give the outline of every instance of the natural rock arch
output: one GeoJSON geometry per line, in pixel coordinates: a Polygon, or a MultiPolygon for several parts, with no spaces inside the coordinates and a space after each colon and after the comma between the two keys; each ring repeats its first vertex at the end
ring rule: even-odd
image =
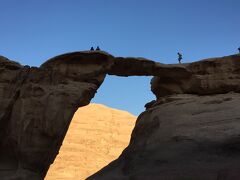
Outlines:
{"type": "Polygon", "coordinates": [[[182,93],[203,94],[224,93],[234,89],[235,92],[240,92],[239,77],[235,76],[234,72],[239,72],[239,56],[230,56],[226,58],[212,59],[184,65],[165,65],[141,58],[129,58],[115,57],[104,52],[75,52],[62,55],[52,58],[38,68],[34,67],[24,66],[0,56],[0,98],[2,103],[0,105],[0,150],[0,175],[1,179],[17,178],[36,179],[43,179],[50,165],[54,160],[59,150],[73,115],[77,108],[88,104],[91,100],[107,74],[121,76],[155,76],[152,81],[152,90],[158,99],[166,95],[182,93]],[[214,78],[221,74],[217,82],[214,78]],[[234,77],[235,81],[225,81],[234,77]]]}
{"type": "Polygon", "coordinates": [[[73,115],[77,108],[88,104],[103,81],[107,73],[126,76],[131,75],[150,75],[152,70],[156,66],[153,61],[133,59],[133,63],[126,63],[122,58],[116,59],[112,56],[106,53],[98,52],[76,52],[58,56],[49,60],[38,68],[26,66],[22,66],[18,63],[9,60],[3,57],[0,58],[1,76],[0,97],[3,103],[0,105],[1,117],[0,115],[1,139],[1,169],[0,176],[4,178],[15,178],[42,179],[45,175],[50,165],[54,160],[59,150],[73,115]],[[138,66],[147,66],[141,70],[138,66]],[[5,152],[11,152],[7,157],[5,152]],[[125,71],[127,67],[130,71],[125,71]]]}

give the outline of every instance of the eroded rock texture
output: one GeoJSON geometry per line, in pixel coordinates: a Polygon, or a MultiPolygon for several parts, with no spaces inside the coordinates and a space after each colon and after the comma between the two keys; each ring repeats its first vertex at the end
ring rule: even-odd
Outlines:
{"type": "Polygon", "coordinates": [[[0,96],[1,100],[0,109],[0,146],[1,153],[0,156],[0,175],[1,179],[43,179],[50,165],[55,159],[74,113],[78,107],[87,105],[90,101],[103,81],[106,74],[106,70],[110,64],[109,55],[91,53],[72,53],[54,58],[48,61],[39,68],[22,67],[21,65],[10,61],[5,58],[1,58],[0,63],[0,96]]]}
{"type": "Polygon", "coordinates": [[[140,115],[132,136],[131,142],[120,158],[89,179],[142,179],[149,179],[187,177],[203,177],[207,179],[237,176],[239,158],[238,135],[239,127],[238,122],[239,114],[236,109],[239,102],[238,94],[215,95],[220,93],[239,92],[239,82],[240,56],[232,56],[201,61],[189,64],[173,65],[166,65],[140,58],[127,58],[115,57],[104,52],[90,52],[86,51],[64,54],[51,59],[38,68],[24,66],[0,56],[0,175],[1,179],[43,179],[47,171],[57,154],[75,111],[80,107],[88,104],[105,78],[106,74],[112,75],[125,76],[135,75],[140,76],[155,76],[152,81],[152,90],[156,96],[157,100],[147,104],[147,111],[140,115]]]}
{"type": "Polygon", "coordinates": [[[163,96],[175,94],[191,94],[206,95],[213,94],[226,93],[232,91],[236,92],[240,92],[240,56],[238,55],[227,56],[227,57],[207,59],[200,61],[195,62],[188,64],[183,64],[179,66],[182,67],[182,72],[177,73],[173,76],[171,72],[170,73],[166,73],[162,75],[154,77],[151,82],[152,86],[152,91],[158,98],[163,96]],[[179,74],[183,74],[184,70],[186,75],[181,77],[180,78],[179,74]]]}
{"type": "Polygon", "coordinates": [[[88,179],[105,179],[127,180],[130,179],[143,180],[147,179],[156,180],[186,180],[184,179],[215,180],[223,179],[232,180],[238,180],[240,176],[240,115],[239,108],[240,98],[239,94],[231,93],[208,96],[186,95],[172,95],[167,103],[160,104],[148,109],[139,116],[135,127],[133,131],[130,144],[118,159],[88,179]]]}

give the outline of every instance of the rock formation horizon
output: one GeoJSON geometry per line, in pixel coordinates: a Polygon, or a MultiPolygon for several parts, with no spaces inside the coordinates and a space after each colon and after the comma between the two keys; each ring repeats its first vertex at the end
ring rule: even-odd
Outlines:
{"type": "Polygon", "coordinates": [[[115,57],[102,51],[98,52],[83,51],[64,54],[53,58],[47,61],[38,68],[21,65],[4,57],[0,57],[0,97],[1,101],[0,108],[0,161],[0,179],[43,179],[57,155],[74,114],[77,109],[90,103],[97,90],[103,82],[106,75],[129,76],[154,76],[151,82],[151,89],[157,99],[146,104],[147,110],[140,114],[131,136],[131,140],[129,145],[118,159],[88,179],[166,179],[197,178],[204,179],[232,179],[239,176],[240,158],[238,143],[239,139],[239,112],[236,108],[238,103],[240,88],[240,55],[233,55],[224,57],[207,59],[187,64],[163,64],[142,58],[131,58],[115,57]]]}

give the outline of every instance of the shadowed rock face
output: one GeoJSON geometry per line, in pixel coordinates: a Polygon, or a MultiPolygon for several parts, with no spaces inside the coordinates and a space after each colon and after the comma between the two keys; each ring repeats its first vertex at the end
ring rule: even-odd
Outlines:
{"type": "Polygon", "coordinates": [[[156,180],[186,180],[190,179],[197,180],[217,180],[221,179],[228,180],[238,180],[240,176],[240,115],[239,108],[240,98],[239,94],[232,93],[223,94],[208,96],[201,96],[185,94],[171,96],[172,101],[157,105],[147,110],[140,115],[134,128],[129,146],[125,149],[120,157],[94,175],[88,178],[90,180],[108,180],[112,179],[119,180],[126,180],[130,179],[143,180],[147,179],[156,180]]]}
{"type": "Polygon", "coordinates": [[[193,94],[204,95],[226,93],[232,91],[236,92],[240,92],[240,56],[236,55],[232,55],[234,56],[229,56],[220,58],[216,58],[208,59],[188,64],[181,65],[181,67],[185,69],[191,75],[183,77],[179,77],[177,73],[175,77],[167,73],[163,75],[154,77],[151,82],[152,86],[151,87],[154,94],[159,98],[167,95],[178,94],[193,94]]]}
{"type": "MultiPolygon", "coordinates": [[[[155,109],[161,108],[167,103],[180,98],[174,94],[192,94],[201,95],[221,93],[226,93],[232,91],[239,92],[239,80],[240,56],[232,56],[201,61],[189,64],[177,65],[166,65],[145,59],[139,58],[127,58],[115,57],[104,52],[77,52],[61,55],[51,59],[38,68],[24,66],[0,56],[0,97],[1,101],[0,108],[0,179],[43,179],[50,165],[53,161],[57,154],[75,111],[80,107],[88,104],[105,78],[106,74],[122,76],[155,76],[151,82],[153,93],[157,96],[157,100],[148,105],[148,110],[138,117],[139,120],[133,133],[131,143],[120,158],[114,164],[118,172],[119,176],[130,177],[137,179],[139,174],[133,173],[139,166],[135,166],[135,160],[132,152],[136,152],[136,156],[140,152],[145,153],[144,148],[152,141],[151,138],[158,139],[161,133],[160,143],[161,141],[163,130],[169,131],[168,127],[174,131],[176,122],[166,124],[165,128],[160,130],[163,119],[159,120],[162,115],[160,111],[154,112],[155,109]],[[150,135],[155,132],[159,132],[154,136],[150,135]],[[129,160],[134,163],[128,165],[129,160]],[[156,114],[152,117],[152,112],[156,114]],[[140,124],[143,127],[141,131],[140,124]]],[[[140,158],[136,162],[148,162],[148,160],[140,157],[149,157],[146,155],[139,155],[140,158]]],[[[225,135],[230,139],[236,136],[234,132],[225,135]]],[[[165,117],[174,113],[173,109],[166,112],[165,117]]],[[[147,176],[148,170],[143,170],[143,177],[147,176]]],[[[179,135],[180,139],[188,135],[183,133],[179,135]]],[[[202,141],[211,144],[211,138],[202,141]]],[[[162,147],[164,143],[152,148],[158,150],[158,147],[162,147]]],[[[217,145],[222,145],[223,139],[221,139],[217,145]]],[[[175,113],[177,117],[183,110],[175,113]]],[[[160,155],[159,165],[163,162],[160,155]]],[[[167,141],[172,136],[166,135],[167,141]]],[[[195,96],[196,106],[198,101],[195,96]]],[[[101,177],[96,174],[96,178],[101,177]]],[[[192,118],[190,115],[186,118],[192,118]]],[[[189,147],[195,147],[190,144],[189,147]]]]}
{"type": "Polygon", "coordinates": [[[1,150],[0,159],[0,175],[1,179],[43,179],[50,165],[55,159],[74,113],[78,107],[87,105],[93,97],[96,91],[103,81],[106,74],[105,72],[110,64],[108,55],[101,54],[73,53],[66,56],[60,56],[50,60],[38,68],[23,67],[17,63],[11,62],[4,58],[0,59],[0,97],[1,101],[0,108],[0,126],[1,130],[0,139],[1,150]]]}

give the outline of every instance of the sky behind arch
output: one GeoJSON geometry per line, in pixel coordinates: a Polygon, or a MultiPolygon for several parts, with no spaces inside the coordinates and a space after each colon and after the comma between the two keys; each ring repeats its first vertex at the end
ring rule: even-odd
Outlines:
{"type": "MultiPolygon", "coordinates": [[[[14,60],[16,60],[25,65],[38,66],[48,59],[52,57],[63,53],[88,49],[92,46],[96,47],[98,45],[104,50],[116,56],[122,56],[145,57],[163,63],[177,63],[177,51],[183,52],[183,62],[190,62],[210,57],[224,56],[237,53],[237,49],[240,45],[240,22],[239,0],[125,0],[103,0],[105,1],[93,0],[89,1],[85,0],[43,0],[39,1],[35,0],[0,0],[0,38],[1,42],[0,49],[0,54],[14,60]]],[[[92,102],[101,103],[115,108],[127,110],[136,115],[144,110],[143,105],[154,98],[150,90],[150,77],[133,77],[127,78],[107,77],[106,81],[100,88],[92,102]]]]}

